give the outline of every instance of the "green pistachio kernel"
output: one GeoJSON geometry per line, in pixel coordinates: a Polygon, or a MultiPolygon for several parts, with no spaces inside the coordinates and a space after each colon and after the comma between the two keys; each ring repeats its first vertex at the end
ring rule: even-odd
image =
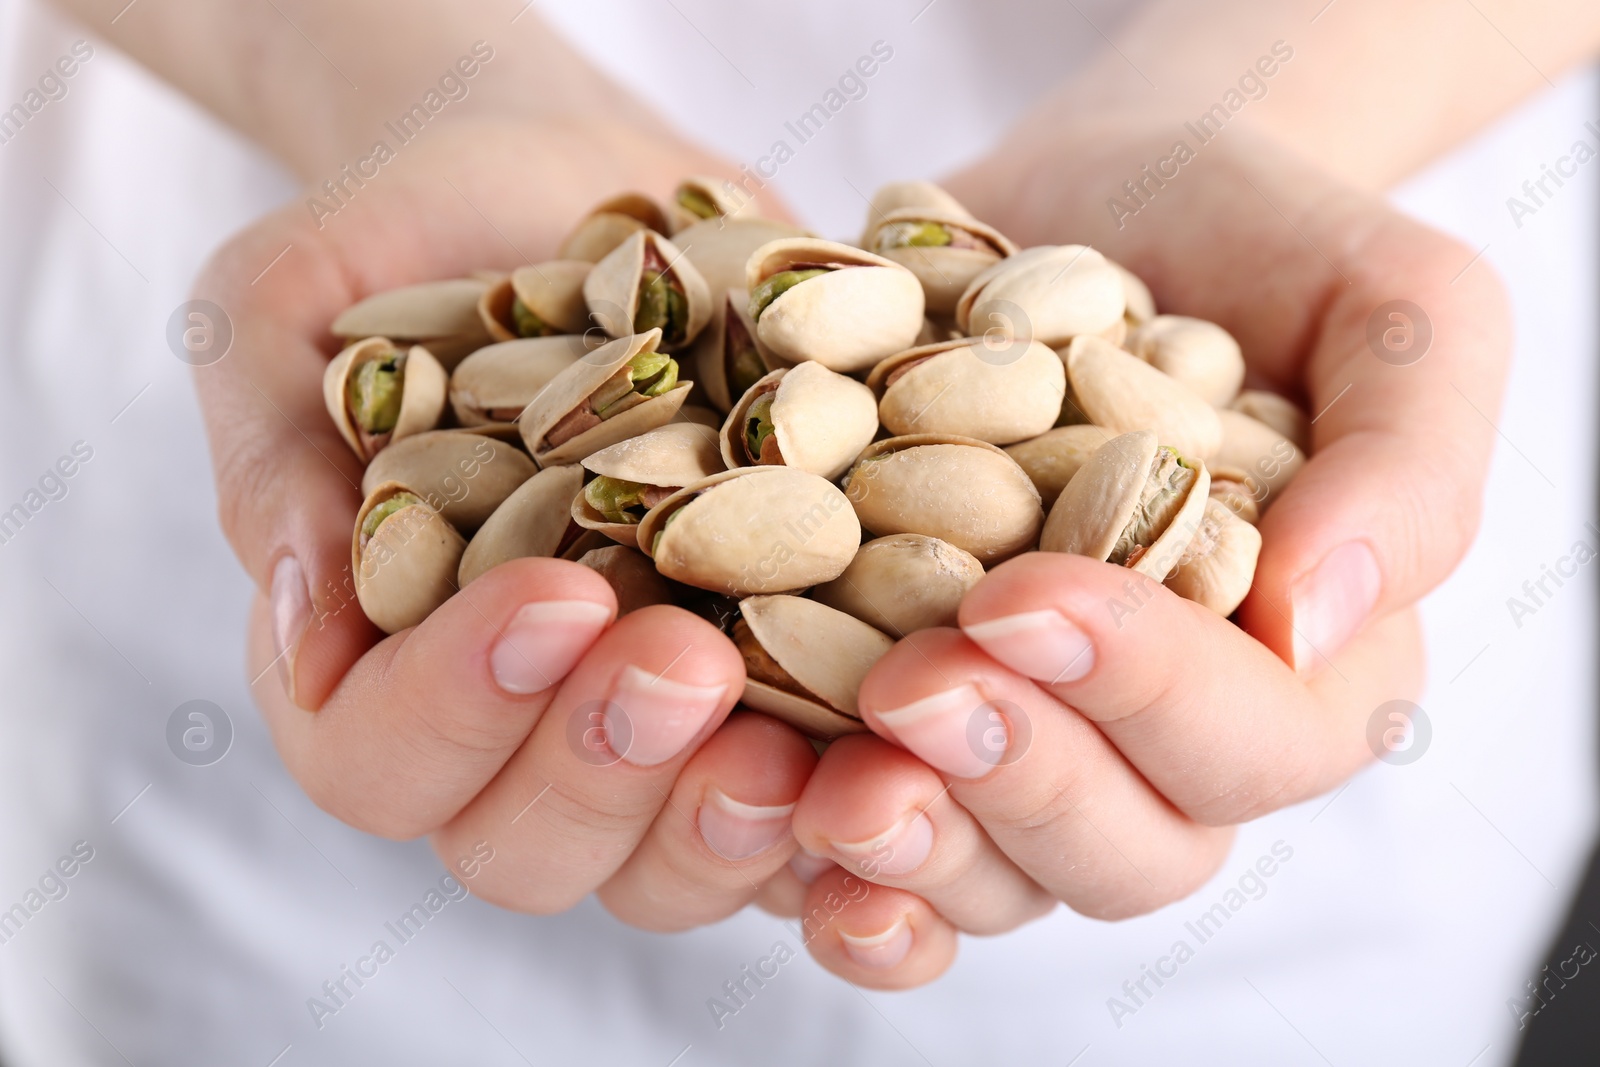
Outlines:
{"type": "Polygon", "coordinates": [[[610,523],[637,524],[642,516],[629,510],[640,506],[644,488],[642,484],[599,475],[584,488],[584,496],[587,503],[610,523]]]}
{"type": "Polygon", "coordinates": [[[638,307],[634,320],[634,333],[642,333],[659,327],[662,331],[664,344],[679,344],[685,339],[689,315],[687,298],[666,273],[646,270],[642,278],[638,307]]]}
{"type": "Polygon", "coordinates": [[[652,539],[651,554],[653,558],[657,554],[663,536],[666,531],[677,519],[683,510],[683,506],[679,506],[666,517],[652,539]]]}
{"type": "Polygon", "coordinates": [[[748,313],[757,321],[767,306],[794,286],[828,272],[823,268],[807,269],[780,272],[771,276],[759,284],[751,294],[748,313]]]}
{"type": "Polygon", "coordinates": [[[715,204],[705,195],[698,190],[685,186],[678,191],[676,199],[678,205],[691,214],[701,219],[709,219],[718,217],[722,214],[715,204]]]}
{"type": "Polygon", "coordinates": [[[926,221],[922,222],[898,222],[885,227],[880,236],[879,247],[883,249],[902,247],[941,247],[951,245],[953,238],[948,228],[937,222],[926,221]]]}
{"type": "Polygon", "coordinates": [[[362,362],[348,381],[347,400],[352,418],[364,432],[371,434],[387,433],[393,430],[400,414],[402,395],[402,383],[397,353],[386,358],[362,362]]]}
{"type": "Polygon", "coordinates": [[[745,416],[745,426],[746,446],[751,459],[759,462],[764,442],[775,432],[771,414],[775,392],[767,392],[752,402],[745,416]]]}
{"type": "Polygon", "coordinates": [[[517,335],[522,338],[544,337],[552,333],[551,328],[524,303],[519,296],[513,299],[511,314],[517,335]]]}
{"type": "Polygon", "coordinates": [[[635,391],[645,396],[654,397],[662,395],[676,386],[678,378],[678,363],[667,354],[658,351],[638,353],[630,362],[635,391]]]}
{"type": "Polygon", "coordinates": [[[407,507],[422,504],[421,498],[411,492],[399,492],[375,506],[366,516],[361,529],[361,538],[364,543],[372,538],[382,523],[398,512],[407,507]]]}

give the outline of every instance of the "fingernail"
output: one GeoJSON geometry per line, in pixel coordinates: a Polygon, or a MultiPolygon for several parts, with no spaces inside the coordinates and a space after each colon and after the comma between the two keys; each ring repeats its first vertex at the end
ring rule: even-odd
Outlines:
{"type": "Polygon", "coordinates": [[[961,627],[964,633],[994,659],[1029,678],[1053,684],[1077,681],[1089,673],[1095,662],[1093,645],[1085,633],[1056,610],[1047,609],[994,619],[961,627]]]}
{"type": "Polygon", "coordinates": [[[787,836],[790,830],[790,817],[796,805],[760,806],[741,803],[712,786],[707,789],[697,816],[697,824],[708,846],[724,859],[741,860],[757,855],[787,836]]]}
{"type": "MultiPolygon", "coordinates": [[[[654,766],[675,758],[701,730],[717,709],[727,685],[701,686],[671,680],[630,665],[625,667],[616,685],[613,704],[627,719],[629,741],[621,757],[635,766],[654,766]]],[[[624,736],[614,730],[612,737],[624,736]]]]}
{"type": "Polygon", "coordinates": [[[541,692],[560,682],[584,654],[610,619],[610,609],[590,601],[542,601],[525,604],[512,617],[491,651],[489,659],[491,671],[497,685],[510,694],[523,695],[541,692]]]}
{"type": "Polygon", "coordinates": [[[982,732],[994,730],[992,719],[983,713],[989,705],[971,684],[930,696],[900,708],[876,713],[876,718],[902,746],[936,769],[958,778],[981,778],[996,766],[992,743],[980,753],[978,741],[991,741],[982,732]],[[981,718],[981,726],[974,727],[975,718],[981,718]]]}
{"type": "Polygon", "coordinates": [[[911,873],[926,861],[933,847],[934,829],[930,819],[921,811],[902,820],[886,832],[868,841],[848,843],[831,843],[834,849],[851,860],[864,876],[870,879],[881,875],[895,877],[911,873]]]}
{"type": "Polygon", "coordinates": [[[810,885],[823,873],[836,865],[831,858],[800,849],[789,861],[789,868],[801,882],[810,885]]]}
{"type": "Polygon", "coordinates": [[[1366,542],[1352,541],[1331,551],[1312,572],[1295,583],[1290,593],[1294,633],[1293,650],[1295,670],[1302,672],[1325,658],[1335,656],[1368,620],[1380,594],[1382,578],[1375,556],[1366,542]]]}
{"type": "Polygon", "coordinates": [[[294,556],[286,555],[274,565],[269,596],[272,613],[272,625],[278,675],[287,696],[294,701],[294,665],[299,643],[310,620],[311,608],[309,593],[302,568],[294,556]]]}
{"type": "Polygon", "coordinates": [[[912,947],[913,937],[908,921],[902,916],[889,928],[878,934],[864,937],[849,935],[841,930],[839,936],[848,955],[860,966],[872,969],[886,969],[894,967],[904,960],[912,947]]]}

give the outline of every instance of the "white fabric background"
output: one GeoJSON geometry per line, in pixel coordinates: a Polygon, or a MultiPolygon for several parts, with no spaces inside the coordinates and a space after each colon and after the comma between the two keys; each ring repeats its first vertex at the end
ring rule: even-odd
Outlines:
{"type": "MultiPolygon", "coordinates": [[[[1584,534],[1594,480],[1596,163],[1518,231],[1503,201],[1579,136],[1597,110],[1594,78],[1574,77],[1400,191],[1399,204],[1464,239],[1508,279],[1517,306],[1519,352],[1481,539],[1463,569],[1428,601],[1433,747],[1412,767],[1375,766],[1342,792],[1247,826],[1220,877],[1190,900],[1134,922],[1102,925],[1062,911],[1014,936],[967,943],[947,979],[912,994],[859,993],[798,958],[718,1033],[703,1003],[789,931],[754,912],[690,935],[664,938],[624,930],[591,902],[554,919],[515,917],[473,900],[451,905],[319,1031],[304,1004],[443,873],[425,846],[372,841],[318,812],[285,775],[247,699],[241,649],[248,585],[216,530],[208,466],[187,369],[166,350],[163,330],[210,247],[295,189],[277,167],[102,45],[59,101],[0,149],[0,511],[81,439],[95,456],[0,554],[0,909],[11,906],[80,838],[96,856],[0,953],[0,1046],[7,1064],[280,1064],[582,1062],[664,1064],[690,1044],[680,1063],[1047,1063],[1456,1064],[1505,1062],[1515,1038],[1506,1000],[1521,992],[1574,884],[1594,821],[1593,576],[1586,572],[1518,630],[1503,602],[1584,534]],[[1280,838],[1295,855],[1225,930],[1119,1030],[1105,1005],[1280,838]],[[163,739],[172,708],[197,697],[223,705],[238,733],[228,757],[206,769],[178,763],[163,739]]],[[[863,193],[887,178],[932,174],[971,154],[1097,40],[1068,5],[941,1],[910,22],[922,4],[816,0],[775,17],[729,0],[593,0],[549,13],[600,62],[627,79],[663,48],[679,60],[646,87],[669,115],[741,160],[753,160],[877,38],[897,51],[857,101],[783,171],[778,183],[819,230],[844,235],[857,229],[863,193]]],[[[0,106],[8,106],[80,35],[27,0],[0,0],[0,106]]],[[[1105,28],[1110,6],[1079,5],[1105,28]]]]}

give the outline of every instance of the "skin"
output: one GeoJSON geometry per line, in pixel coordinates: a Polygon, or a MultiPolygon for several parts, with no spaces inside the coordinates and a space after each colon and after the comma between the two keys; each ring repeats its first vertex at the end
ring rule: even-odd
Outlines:
{"type": "Polygon", "coordinates": [[[1155,4],[1088,70],[1041,102],[989,157],[946,183],[972,210],[1021,244],[1090,242],[1146,279],[1163,310],[1215,320],[1241,340],[1254,379],[1319,411],[1312,460],[1263,519],[1264,550],[1240,628],[1153,585],[1119,626],[1105,604],[1126,598],[1127,571],[1076,556],[1025,555],[992,570],[962,602],[958,628],[913,634],[878,663],[861,690],[861,713],[875,732],[835,743],[819,761],[799,734],[759,715],[730,716],[727,697],[678,755],[653,767],[587,765],[565,743],[566,719],[634,666],[682,683],[738,690],[743,665],[729,641],[687,612],[658,607],[577,630],[566,662],[538,693],[508,693],[490,670],[490,650],[524,604],[586,600],[613,619],[611,589],[590,570],[553,560],[516,560],[483,576],[414,630],[383,638],[334,593],[345,581],[360,469],[324,415],[319,388],[332,316],[361,296],[401,284],[544,259],[599,190],[639,189],[665,199],[681,175],[732,171],[662,131],[667,126],[564,48],[530,9],[509,31],[489,5],[351,0],[296,12],[359,85],[304,59],[304,40],[268,7],[167,0],[108,25],[119,2],[72,0],[64,5],[313,182],[362,152],[379,124],[415,93],[414,70],[442,68],[493,19],[504,61],[321,231],[298,204],[262,220],[219,251],[196,290],[230,310],[237,340],[228,358],[196,374],[214,457],[223,528],[258,587],[249,640],[256,695],[289,769],[321,806],[355,826],[394,838],[428,834],[451,868],[482,839],[503,854],[471,888],[499,905],[537,913],[563,909],[592,891],[625,922],[663,931],[713,921],[755,900],[782,914],[810,914],[835,893],[856,900],[807,943],[817,960],[849,981],[888,990],[928,983],[951,966],[961,933],[997,934],[1063,903],[1101,919],[1135,915],[1182,898],[1219,867],[1238,823],[1333,788],[1370,757],[1362,732],[1372,707],[1420,687],[1421,646],[1413,603],[1451,571],[1472,540],[1493,434],[1476,411],[1496,411],[1511,343],[1504,293],[1473,251],[1393,212],[1372,192],[1410,173],[1597,49],[1600,15],[1592,3],[1424,0],[1401,6],[1347,0],[1318,14],[1255,0],[1155,4]],[[1119,229],[1104,206],[1277,37],[1293,42],[1297,58],[1177,180],[1119,229]],[[962,685],[1005,706],[1010,761],[983,774],[957,774],[886,713],[962,685]],[[1343,639],[1304,648],[1302,582],[1331,551],[1355,540],[1369,547],[1381,578],[1376,602],[1343,639]],[[694,818],[713,788],[746,804],[794,808],[791,829],[749,858],[731,862],[710,849],[694,818]],[[984,635],[986,621],[1048,611],[1082,629],[1094,653],[1071,681],[984,635]],[[1398,293],[1426,308],[1437,332],[1431,356],[1405,369],[1379,363],[1365,347],[1367,316],[1398,293]],[[298,560],[316,622],[268,603],[282,559],[298,560]],[[926,833],[893,864],[862,860],[861,843],[913,823],[926,833]],[[863,952],[858,940],[903,929],[895,952],[863,952]],[[295,267],[252,278],[290,242],[295,267]],[[551,787],[535,818],[519,818],[541,781],[551,787]],[[787,865],[799,845],[823,860],[787,865]],[[540,164],[563,156],[562,179],[540,164]]]}

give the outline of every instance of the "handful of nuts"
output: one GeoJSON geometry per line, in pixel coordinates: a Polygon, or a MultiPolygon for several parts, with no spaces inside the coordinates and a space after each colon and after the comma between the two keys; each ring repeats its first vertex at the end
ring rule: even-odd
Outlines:
{"type": "Polygon", "coordinates": [[[348,344],[327,367],[323,390],[331,418],[366,468],[351,550],[356,592],[369,619],[390,634],[419,623],[458,589],[501,562],[530,555],[565,558],[593,568],[614,586],[621,610],[677,603],[721,625],[746,658],[745,706],[780,717],[821,740],[863,729],[855,700],[861,679],[898,638],[921,628],[954,625],[959,602],[990,566],[1029,550],[1077,553],[1124,566],[1226,617],[1249,591],[1262,541],[1255,522],[1305,462],[1307,418],[1280,396],[1245,390],[1241,347],[1216,324],[1157,312],[1148,289],[1130,272],[1083,245],[1021,249],[932,184],[901,181],[878,192],[859,248],[751,215],[710,179],[686,180],[666,207],[634,193],[600,203],[562,244],[559,260],[382,292],[345,311],[331,329],[348,344]]]}

